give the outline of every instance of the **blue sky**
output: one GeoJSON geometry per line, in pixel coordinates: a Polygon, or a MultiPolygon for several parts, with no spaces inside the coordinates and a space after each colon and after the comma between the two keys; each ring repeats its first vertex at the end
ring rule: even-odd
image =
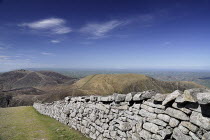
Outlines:
{"type": "Polygon", "coordinates": [[[0,0],[0,71],[4,71],[22,68],[86,68],[143,69],[147,68],[170,69],[210,69],[210,0],[146,0],[0,0]]]}

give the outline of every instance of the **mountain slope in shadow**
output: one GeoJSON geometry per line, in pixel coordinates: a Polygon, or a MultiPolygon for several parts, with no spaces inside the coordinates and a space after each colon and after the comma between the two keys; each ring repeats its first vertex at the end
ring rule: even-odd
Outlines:
{"type": "Polygon", "coordinates": [[[19,70],[15,70],[17,71],[12,71],[1,74],[0,75],[0,107],[21,106],[27,105],[31,105],[36,101],[44,100],[44,97],[47,97],[45,96],[52,93],[48,92],[47,88],[54,88],[63,85],[68,85],[68,86],[74,83],[77,79],[66,76],[63,75],[55,72],[47,71],[37,71],[19,70]],[[45,90],[41,89],[45,87],[45,90]]]}
{"type": "Polygon", "coordinates": [[[23,88],[28,87],[37,87],[49,85],[54,85],[63,84],[67,82],[70,82],[68,83],[75,81],[75,79],[70,77],[68,77],[58,73],[49,71],[37,71],[19,70],[15,70],[17,71],[12,71],[4,73],[0,75],[0,90],[7,90],[23,88]]]}
{"type": "Polygon", "coordinates": [[[62,99],[67,96],[74,96],[93,95],[91,94],[100,95],[106,95],[114,93],[120,93],[122,94],[132,92],[138,92],[148,90],[154,90],[161,93],[168,93],[172,92],[177,89],[184,91],[185,89],[196,88],[206,88],[193,82],[182,81],[170,82],[160,81],[150,77],[144,75],[134,74],[103,74],[91,75],[83,78],[79,80],[66,76],[60,74],[55,72],[45,71],[34,71],[18,70],[4,73],[0,75],[0,107],[22,106],[31,105],[35,102],[50,102],[62,99]]]}

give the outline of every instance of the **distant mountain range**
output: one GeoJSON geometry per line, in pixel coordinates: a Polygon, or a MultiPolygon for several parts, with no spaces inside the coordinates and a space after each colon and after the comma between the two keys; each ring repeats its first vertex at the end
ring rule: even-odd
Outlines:
{"type": "Polygon", "coordinates": [[[74,81],[74,78],[71,78],[55,72],[47,71],[34,71],[22,70],[18,70],[16,71],[12,71],[4,73],[0,75],[0,90],[9,90],[22,88],[29,87],[37,87],[41,86],[54,85],[63,84],[67,82],[71,82],[74,81]]]}
{"type": "MultiPolygon", "coordinates": [[[[210,88],[210,71],[208,70],[189,70],[181,69],[183,70],[173,69],[129,69],[49,69],[47,70],[52,71],[60,73],[65,75],[68,76],[76,78],[82,78],[90,75],[99,74],[123,74],[130,73],[141,74],[146,75],[155,79],[163,81],[191,81],[204,86],[210,88]]],[[[33,70],[37,71],[46,70],[46,68],[44,69],[27,69],[33,71],[33,70]]]]}
{"type": "Polygon", "coordinates": [[[30,105],[35,101],[39,100],[39,97],[41,97],[41,95],[49,94],[47,91],[40,89],[47,86],[53,86],[53,87],[61,85],[70,84],[74,83],[77,79],[66,76],[63,75],[55,72],[47,71],[35,71],[21,70],[18,70],[14,71],[6,72],[2,74],[0,74],[0,106],[4,107],[8,106],[29,105],[30,105]]]}
{"type": "Polygon", "coordinates": [[[182,90],[193,88],[205,88],[204,86],[191,82],[184,81],[176,82],[171,81],[169,82],[157,80],[153,78],[144,75],[134,74],[101,74],[91,75],[84,78],[78,79],[63,75],[55,72],[47,71],[38,71],[20,70],[16,70],[0,74],[0,107],[16,106],[27,105],[32,105],[36,101],[45,102],[49,102],[61,99],[67,96],[74,96],[95,94],[100,95],[106,95],[114,93],[126,93],[136,91],[136,92],[140,91],[149,90],[155,90],[161,93],[168,93],[173,91],[177,89],[182,90]]]}

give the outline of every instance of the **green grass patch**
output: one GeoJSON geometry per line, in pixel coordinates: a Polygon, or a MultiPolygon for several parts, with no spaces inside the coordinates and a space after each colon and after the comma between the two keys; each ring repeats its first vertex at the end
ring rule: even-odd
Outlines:
{"type": "Polygon", "coordinates": [[[89,140],[79,132],[69,128],[69,127],[47,116],[42,115],[37,112],[33,107],[14,107],[10,108],[0,108],[0,140],[89,140]]]}

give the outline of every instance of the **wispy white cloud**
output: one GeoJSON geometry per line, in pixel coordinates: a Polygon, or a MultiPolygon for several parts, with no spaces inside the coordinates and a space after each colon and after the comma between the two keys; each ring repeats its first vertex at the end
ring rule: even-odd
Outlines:
{"type": "Polygon", "coordinates": [[[93,39],[95,38],[93,37],[98,38],[105,37],[107,33],[124,24],[124,22],[117,20],[112,20],[107,22],[101,23],[90,23],[86,25],[80,29],[80,32],[85,33],[92,35],[93,39]]]}
{"type": "Polygon", "coordinates": [[[52,40],[49,42],[54,43],[60,43],[60,40],[52,40]]]}
{"type": "Polygon", "coordinates": [[[0,56],[0,60],[8,60],[10,57],[11,56],[0,56]]]}
{"type": "Polygon", "coordinates": [[[45,19],[29,23],[24,23],[20,25],[24,26],[27,26],[34,29],[45,29],[55,27],[55,26],[59,26],[65,23],[66,22],[62,19],[56,18],[48,18],[50,19],[45,19]]]}
{"type": "MultiPolygon", "coordinates": [[[[15,54],[15,56],[1,55],[0,56],[0,61],[2,62],[6,62],[16,60],[20,60],[17,58],[22,58],[20,56],[16,56],[15,54]]],[[[24,58],[24,60],[25,60],[25,59],[24,58]]]]}
{"type": "Polygon", "coordinates": [[[41,52],[42,56],[43,55],[53,56],[55,54],[48,52],[41,52]]]}
{"type": "Polygon", "coordinates": [[[61,27],[60,27],[52,29],[53,32],[57,34],[66,34],[72,31],[72,29],[68,27],[63,27],[65,26],[61,27]]]}
{"type": "Polygon", "coordinates": [[[50,33],[59,34],[64,34],[69,33],[73,30],[71,28],[66,26],[66,20],[59,18],[46,18],[48,19],[43,19],[38,21],[30,22],[22,23],[17,26],[24,27],[26,27],[34,30],[49,31],[50,33]]]}
{"type": "Polygon", "coordinates": [[[117,20],[117,19],[104,22],[98,23],[91,23],[87,24],[81,28],[80,29],[79,31],[83,33],[85,33],[91,35],[89,38],[91,39],[95,39],[107,37],[108,36],[107,34],[117,28],[123,26],[128,25],[134,23],[140,24],[140,26],[145,27],[150,27],[152,22],[154,21],[155,17],[155,15],[151,14],[142,14],[144,15],[140,15],[129,18],[121,19],[122,20],[117,20]]]}

